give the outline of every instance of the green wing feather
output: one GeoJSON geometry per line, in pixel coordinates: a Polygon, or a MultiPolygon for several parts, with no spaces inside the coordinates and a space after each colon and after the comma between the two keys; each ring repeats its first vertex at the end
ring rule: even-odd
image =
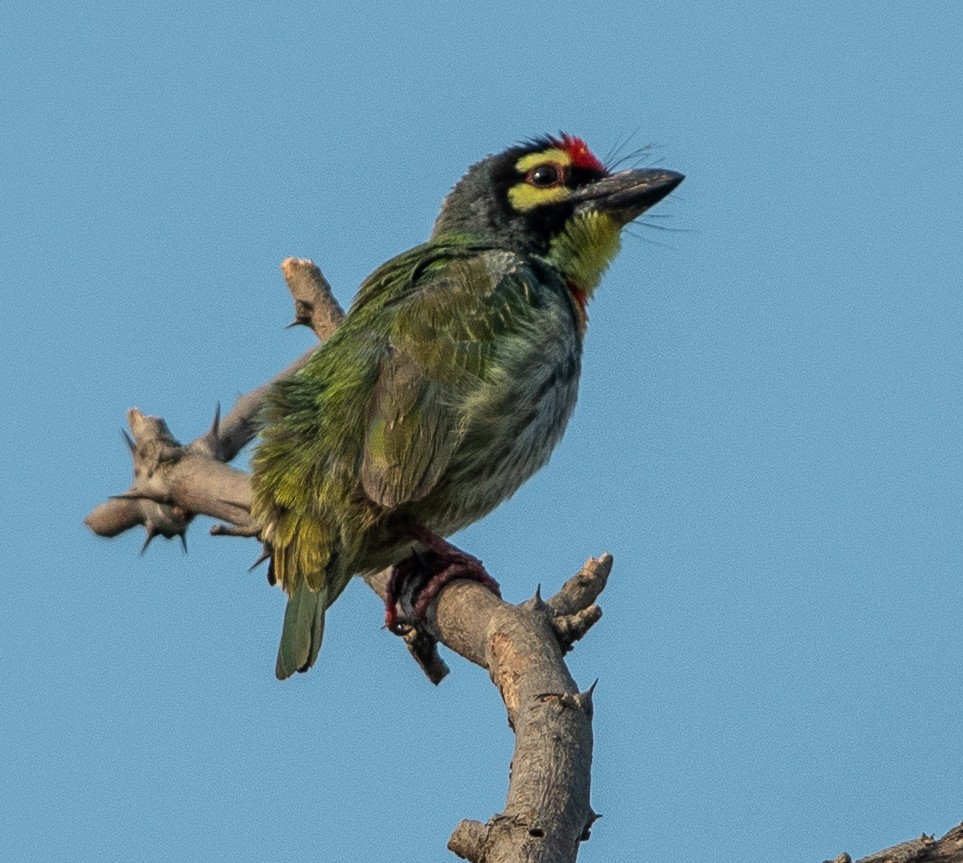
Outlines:
{"type": "Polygon", "coordinates": [[[388,508],[425,498],[443,475],[465,435],[465,409],[475,393],[489,382],[496,343],[519,318],[518,298],[520,285],[517,277],[492,268],[484,257],[445,261],[442,271],[425,280],[418,288],[392,303],[390,335],[367,419],[361,477],[364,493],[372,500],[388,508]]]}

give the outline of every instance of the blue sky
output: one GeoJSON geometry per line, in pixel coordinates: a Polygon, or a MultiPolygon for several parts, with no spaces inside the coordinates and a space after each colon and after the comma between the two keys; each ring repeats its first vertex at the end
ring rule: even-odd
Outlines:
{"type": "Polygon", "coordinates": [[[91,506],[128,485],[130,463],[118,433],[129,405],[163,416],[183,441],[203,432],[215,407],[262,382],[312,343],[308,333],[284,329],[292,310],[276,265],[291,254],[317,259],[345,304],[371,268],[426,237],[443,195],[471,162],[527,136],[561,130],[584,136],[599,153],[653,144],[644,162],[684,171],[687,182],[630,236],[593,302],[579,409],[552,463],[511,501],[457,538],[498,577],[511,601],[554,589],[592,553],[616,555],[602,620],[569,662],[582,686],[598,677],[593,805],[603,814],[580,860],[640,859],[639,845],[683,859],[824,860],[848,849],[855,857],[923,832],[944,832],[963,818],[963,624],[963,154],[963,15],[958,2],[773,4],[599,3],[226,4],[23,4],[6,12],[0,35],[0,280],[5,287],[4,390],[0,636],[0,859],[95,861],[378,859],[445,859],[444,842],[460,818],[486,819],[503,805],[512,738],[486,674],[456,658],[442,687],[431,687],[381,625],[379,601],[359,582],[334,606],[317,668],[281,685],[272,674],[284,598],[247,570],[256,544],[208,537],[203,519],[191,528],[188,553],[161,541],[140,558],[141,533],[100,541],[81,524],[91,506]]]}

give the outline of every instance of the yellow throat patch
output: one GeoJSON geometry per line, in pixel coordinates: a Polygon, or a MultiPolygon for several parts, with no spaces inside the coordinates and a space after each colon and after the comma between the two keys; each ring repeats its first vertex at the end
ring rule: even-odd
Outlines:
{"type": "Polygon", "coordinates": [[[606,269],[617,254],[621,245],[621,226],[608,214],[594,211],[570,219],[564,229],[551,243],[548,258],[565,277],[569,279],[588,297],[593,293],[606,269]]]}

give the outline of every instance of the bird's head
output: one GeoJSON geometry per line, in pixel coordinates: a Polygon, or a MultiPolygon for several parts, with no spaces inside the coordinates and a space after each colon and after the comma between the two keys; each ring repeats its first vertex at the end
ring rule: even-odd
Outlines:
{"type": "Polygon", "coordinates": [[[684,179],[681,174],[665,169],[634,169],[611,173],[580,138],[565,134],[538,138],[489,157],[471,167],[446,198],[434,228],[433,236],[452,233],[465,234],[523,254],[543,256],[585,293],[591,293],[605,269],[619,249],[621,229],[668,194],[684,179]]]}

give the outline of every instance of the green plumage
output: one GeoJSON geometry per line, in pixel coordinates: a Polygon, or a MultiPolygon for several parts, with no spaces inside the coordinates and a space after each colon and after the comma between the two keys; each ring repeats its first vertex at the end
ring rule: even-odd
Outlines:
{"type": "Polygon", "coordinates": [[[546,140],[513,149],[476,165],[448,197],[432,239],[383,265],[364,281],[342,326],[296,375],[275,385],[268,397],[261,439],[252,460],[253,514],[272,553],[270,576],[290,594],[276,669],[280,679],[313,665],[323,636],[324,614],[355,574],[376,571],[409,556],[418,546],[401,527],[412,523],[444,537],[484,516],[544,464],[560,438],[575,403],[585,321],[577,293],[589,295],[596,285],[583,283],[587,272],[596,281],[615,251],[623,218],[606,211],[607,226],[597,224],[602,210],[597,201],[580,207],[578,195],[589,184],[643,171],[607,177],[603,169],[572,190],[571,201],[550,203],[552,213],[512,213],[507,204],[507,188],[526,180],[511,169],[521,157],[559,142],[546,140]]]}

